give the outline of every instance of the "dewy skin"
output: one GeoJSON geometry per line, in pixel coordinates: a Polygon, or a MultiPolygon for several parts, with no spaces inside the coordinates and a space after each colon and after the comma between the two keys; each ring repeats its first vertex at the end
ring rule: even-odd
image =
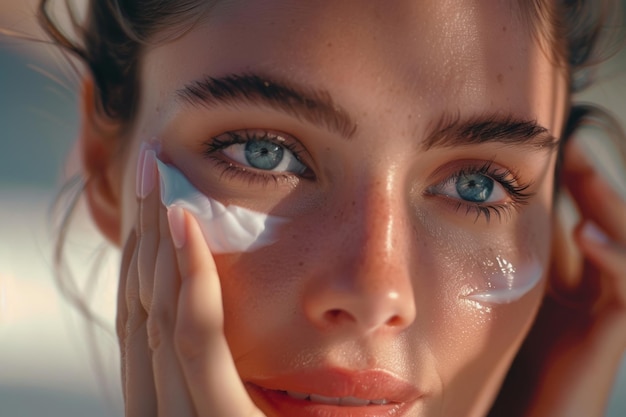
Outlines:
{"type": "Polygon", "coordinates": [[[179,170],[157,159],[158,169],[161,180],[161,200],[166,207],[180,206],[194,215],[200,225],[210,250],[215,254],[252,251],[275,242],[274,233],[278,226],[285,223],[286,219],[232,205],[226,206],[215,200],[208,197],[196,189],[184,176],[179,170]]]}
{"type": "Polygon", "coordinates": [[[541,267],[538,262],[532,261],[517,268],[510,262],[500,256],[496,256],[496,263],[490,262],[487,266],[495,268],[486,278],[486,290],[481,289],[463,298],[483,303],[507,304],[515,301],[521,298],[531,290],[540,282],[543,272],[541,267]]]}

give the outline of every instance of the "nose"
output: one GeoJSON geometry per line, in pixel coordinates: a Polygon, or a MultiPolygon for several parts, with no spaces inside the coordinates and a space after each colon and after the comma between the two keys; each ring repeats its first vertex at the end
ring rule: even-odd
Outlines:
{"type": "Polygon", "coordinates": [[[364,333],[385,329],[398,331],[405,328],[415,320],[416,308],[412,280],[410,254],[412,229],[407,204],[400,203],[387,189],[379,192],[366,192],[360,203],[350,207],[349,220],[339,221],[332,235],[340,237],[333,240],[334,244],[327,247],[325,264],[310,280],[304,294],[304,308],[307,319],[320,329],[341,328],[352,328],[364,333]]]}

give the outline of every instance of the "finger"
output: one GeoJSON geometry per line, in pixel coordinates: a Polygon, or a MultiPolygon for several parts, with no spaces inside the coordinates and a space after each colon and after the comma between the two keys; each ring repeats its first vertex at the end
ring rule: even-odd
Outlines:
{"type": "Polygon", "coordinates": [[[213,258],[196,221],[179,206],[169,210],[169,217],[172,237],[176,247],[178,266],[181,276],[181,286],[178,306],[175,336],[176,347],[198,416],[222,417],[239,416],[243,417],[262,416],[261,412],[255,407],[239,377],[223,331],[223,311],[219,278],[213,258]]]}
{"type": "Polygon", "coordinates": [[[613,297],[617,296],[620,297],[622,302],[626,303],[626,244],[622,244],[611,240],[609,236],[596,225],[591,222],[586,222],[577,231],[577,240],[580,247],[583,252],[596,269],[599,272],[605,277],[604,280],[609,287],[613,297]]]}
{"type": "Polygon", "coordinates": [[[181,369],[174,345],[174,329],[180,282],[176,257],[170,235],[166,209],[159,204],[159,243],[155,269],[153,301],[152,306],[148,319],[149,343],[152,353],[152,359],[158,404],[158,416],[175,416],[180,417],[195,416],[195,412],[183,373],[181,369]]]}
{"type": "MultiPolygon", "coordinates": [[[[128,321],[128,311],[126,301],[126,292],[127,278],[133,257],[136,250],[136,243],[137,241],[135,229],[130,234],[124,246],[120,270],[120,276],[118,284],[116,324],[116,331],[119,343],[121,363],[122,369],[125,369],[125,365],[126,325],[128,321]]],[[[122,376],[122,386],[126,387],[125,374],[123,371],[122,376]]],[[[125,396],[125,388],[123,393],[125,396]]]]}
{"type": "Polygon", "coordinates": [[[146,324],[147,314],[141,303],[139,294],[138,257],[138,252],[134,251],[130,264],[125,287],[127,318],[126,326],[124,330],[125,339],[124,348],[124,366],[123,370],[125,383],[124,390],[126,413],[126,417],[152,417],[156,415],[156,399],[153,374],[151,363],[151,353],[148,345],[146,324]]]}
{"type": "Polygon", "coordinates": [[[565,151],[564,180],[570,192],[581,212],[582,217],[591,220],[605,230],[611,238],[626,244],[626,202],[607,182],[592,164],[579,145],[573,142],[568,144],[565,151]]]}
{"type": "Polygon", "coordinates": [[[149,313],[151,309],[154,284],[154,270],[159,238],[159,231],[158,227],[160,202],[159,201],[159,194],[156,190],[157,179],[156,158],[155,150],[146,145],[142,145],[142,149],[140,157],[141,161],[138,166],[138,175],[137,192],[139,208],[138,213],[139,235],[138,266],[140,293],[140,299],[145,310],[149,313]]]}

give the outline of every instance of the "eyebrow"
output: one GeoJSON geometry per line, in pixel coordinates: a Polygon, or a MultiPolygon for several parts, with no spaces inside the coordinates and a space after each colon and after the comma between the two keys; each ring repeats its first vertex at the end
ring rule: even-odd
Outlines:
{"type": "Polygon", "coordinates": [[[353,137],[357,129],[357,123],[350,117],[348,113],[333,101],[330,94],[324,90],[315,90],[296,87],[284,82],[280,82],[255,74],[232,74],[217,78],[208,76],[200,80],[192,82],[176,92],[177,96],[189,104],[211,108],[221,105],[237,107],[242,105],[263,106],[288,114],[296,118],[313,124],[325,126],[329,131],[336,133],[347,139],[353,137]]]}
{"type": "MultiPolygon", "coordinates": [[[[347,139],[353,138],[357,130],[357,124],[350,116],[348,112],[334,102],[328,91],[303,88],[256,74],[231,74],[221,77],[206,76],[202,79],[191,82],[176,92],[177,97],[191,105],[212,108],[222,105],[231,106],[236,108],[242,105],[263,106],[282,112],[315,125],[321,125],[347,139]]],[[[463,119],[458,113],[445,113],[427,129],[426,138],[421,146],[423,150],[497,142],[501,144],[551,150],[558,147],[559,141],[549,133],[548,129],[539,125],[533,120],[525,120],[510,114],[490,113],[463,119]]]]}
{"type": "Polygon", "coordinates": [[[529,147],[538,150],[544,149],[551,150],[559,147],[559,141],[545,127],[541,126],[534,120],[521,119],[510,114],[491,113],[462,119],[459,113],[454,114],[446,113],[435,122],[430,129],[423,144],[423,150],[487,143],[500,143],[506,145],[529,147]]]}

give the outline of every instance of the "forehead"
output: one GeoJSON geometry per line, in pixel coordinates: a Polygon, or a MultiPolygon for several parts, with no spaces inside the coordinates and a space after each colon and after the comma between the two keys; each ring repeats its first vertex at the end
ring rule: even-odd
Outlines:
{"type": "Polygon", "coordinates": [[[365,95],[377,98],[376,110],[404,105],[422,109],[424,113],[445,109],[449,111],[493,112],[495,106],[535,120],[544,111],[555,107],[563,92],[557,93],[555,81],[559,77],[554,66],[534,40],[520,9],[518,0],[336,1],[289,2],[272,0],[250,2],[233,0],[215,3],[205,19],[186,35],[175,41],[147,53],[146,73],[155,77],[164,95],[206,75],[221,76],[232,73],[256,73],[330,91],[347,107],[360,105],[365,95]],[[167,63],[169,76],[164,78],[155,72],[167,63]],[[360,94],[354,95],[358,83],[363,86],[360,94]]]}

